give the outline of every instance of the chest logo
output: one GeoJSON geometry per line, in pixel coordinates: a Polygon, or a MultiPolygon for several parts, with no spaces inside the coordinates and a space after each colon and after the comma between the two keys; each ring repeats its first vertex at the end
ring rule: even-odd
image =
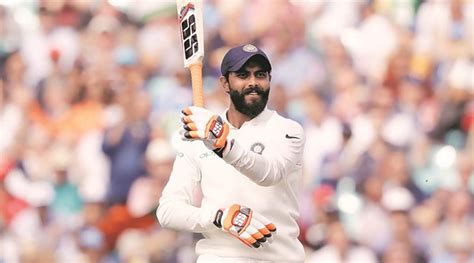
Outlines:
{"type": "Polygon", "coordinates": [[[258,154],[262,154],[263,150],[264,152],[265,147],[262,143],[258,142],[257,142],[253,144],[252,144],[251,148],[250,148],[252,152],[254,152],[258,154]]]}

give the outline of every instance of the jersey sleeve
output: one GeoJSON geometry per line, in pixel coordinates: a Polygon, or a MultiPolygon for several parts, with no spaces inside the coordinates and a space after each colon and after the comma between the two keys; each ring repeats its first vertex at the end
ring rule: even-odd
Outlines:
{"type": "Polygon", "coordinates": [[[193,205],[195,190],[200,181],[200,172],[199,168],[190,155],[184,152],[178,152],[174,163],[172,172],[169,178],[169,180],[162,193],[156,213],[159,222],[162,227],[171,229],[195,232],[201,233],[207,231],[213,227],[212,223],[215,211],[209,208],[200,208],[193,205]]]}
{"type": "Polygon", "coordinates": [[[253,152],[241,146],[237,140],[231,141],[231,149],[222,157],[225,161],[233,166],[240,172],[259,185],[264,186],[270,186],[279,183],[288,174],[293,171],[302,167],[302,160],[305,138],[304,129],[297,123],[292,121],[285,124],[285,127],[275,127],[275,129],[284,129],[286,133],[278,132],[278,135],[273,135],[271,141],[277,150],[269,152],[263,155],[253,152]]]}

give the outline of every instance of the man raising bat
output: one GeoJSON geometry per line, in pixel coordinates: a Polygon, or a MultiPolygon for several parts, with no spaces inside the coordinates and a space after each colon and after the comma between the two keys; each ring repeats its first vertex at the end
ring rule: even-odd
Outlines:
{"type": "Polygon", "coordinates": [[[271,72],[271,63],[264,52],[251,44],[231,48],[225,55],[221,64],[221,86],[230,97],[230,104],[227,110],[219,115],[201,107],[193,106],[183,109],[183,127],[181,131],[182,139],[170,178],[162,194],[157,212],[158,220],[163,227],[201,233],[205,237],[197,243],[198,262],[304,262],[304,246],[298,241],[299,229],[296,221],[298,216],[297,187],[302,171],[302,155],[305,138],[302,127],[296,122],[281,116],[276,112],[266,107],[270,90],[271,72]],[[200,184],[202,192],[202,202],[200,207],[193,206],[194,191],[200,184]]]}

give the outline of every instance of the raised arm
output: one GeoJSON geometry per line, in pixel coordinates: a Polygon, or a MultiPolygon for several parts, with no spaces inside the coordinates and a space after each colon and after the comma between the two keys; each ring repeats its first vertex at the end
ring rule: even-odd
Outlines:
{"type": "Polygon", "coordinates": [[[278,183],[288,173],[301,167],[301,162],[304,146],[305,138],[303,128],[297,123],[293,121],[285,119],[281,119],[269,124],[272,128],[273,134],[267,134],[270,139],[270,143],[274,144],[274,151],[260,155],[242,147],[237,140],[228,140],[229,126],[221,117],[203,108],[195,107],[191,107],[183,110],[184,116],[182,120],[184,124],[182,134],[184,139],[193,140],[199,140],[203,141],[204,145],[213,151],[243,174],[250,178],[254,182],[263,186],[269,186],[278,183]]]}
{"type": "Polygon", "coordinates": [[[241,146],[237,140],[230,141],[230,148],[228,152],[224,152],[223,159],[249,178],[254,182],[262,186],[270,186],[279,183],[288,173],[301,167],[304,144],[305,139],[303,129],[298,124],[291,128],[289,133],[272,139],[271,143],[275,144],[277,150],[265,153],[264,155],[253,152],[241,146]]]}

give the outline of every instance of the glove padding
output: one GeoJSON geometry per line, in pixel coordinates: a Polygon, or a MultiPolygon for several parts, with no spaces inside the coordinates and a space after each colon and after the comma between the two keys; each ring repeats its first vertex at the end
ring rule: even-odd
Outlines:
{"type": "Polygon", "coordinates": [[[206,109],[200,107],[192,106],[181,110],[184,115],[182,119],[184,131],[182,133],[184,139],[193,140],[198,139],[203,141],[206,147],[212,150],[222,150],[226,145],[229,132],[229,125],[219,116],[206,109]]]}
{"type": "Polygon", "coordinates": [[[250,247],[258,248],[272,237],[272,233],[276,231],[275,225],[261,215],[251,210],[250,208],[236,204],[226,209],[221,209],[217,211],[214,222],[217,227],[237,238],[245,244],[250,247]]]}

